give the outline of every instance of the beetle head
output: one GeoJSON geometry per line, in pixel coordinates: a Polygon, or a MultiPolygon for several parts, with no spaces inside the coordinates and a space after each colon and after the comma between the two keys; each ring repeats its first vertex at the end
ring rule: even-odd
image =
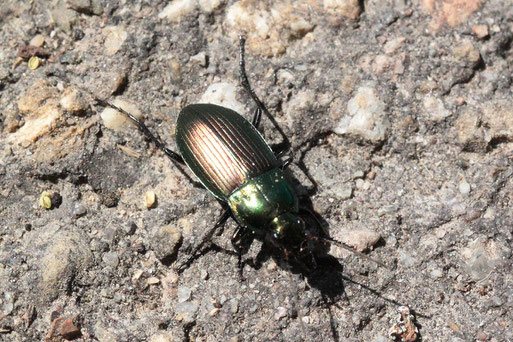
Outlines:
{"type": "Polygon", "coordinates": [[[299,217],[291,213],[283,213],[273,219],[271,223],[272,229],[272,236],[275,241],[284,246],[292,248],[299,248],[303,242],[305,238],[304,227],[304,221],[299,217]]]}

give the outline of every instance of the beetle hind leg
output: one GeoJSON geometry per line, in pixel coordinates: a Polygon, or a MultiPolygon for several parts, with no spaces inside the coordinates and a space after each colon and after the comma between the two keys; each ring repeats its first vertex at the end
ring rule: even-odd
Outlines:
{"type": "Polygon", "coordinates": [[[201,255],[201,252],[203,248],[211,239],[219,228],[223,226],[229,217],[231,217],[231,211],[228,209],[224,209],[223,213],[220,216],[215,224],[205,235],[197,246],[195,246],[190,256],[182,263],[175,269],[179,273],[183,272],[187,268],[188,268],[197,257],[201,255]]]}

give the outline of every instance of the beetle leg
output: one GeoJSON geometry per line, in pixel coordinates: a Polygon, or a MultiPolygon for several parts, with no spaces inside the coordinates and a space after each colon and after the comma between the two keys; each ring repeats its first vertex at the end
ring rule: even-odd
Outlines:
{"type": "Polygon", "coordinates": [[[289,164],[293,161],[293,157],[292,156],[288,156],[287,159],[285,159],[280,167],[283,170],[287,168],[289,164]]]}
{"type": "Polygon", "coordinates": [[[224,225],[227,220],[231,215],[231,211],[229,209],[225,209],[218,219],[214,226],[206,233],[202,240],[194,249],[191,254],[186,261],[180,264],[176,269],[179,274],[188,267],[197,257],[199,253],[205,244],[210,241],[212,237],[219,228],[224,225]]]}
{"type": "Polygon", "coordinates": [[[246,279],[243,276],[243,268],[245,264],[247,264],[255,268],[254,264],[252,259],[242,261],[242,256],[248,249],[255,237],[254,232],[244,227],[239,225],[232,236],[231,241],[232,246],[238,254],[238,264],[240,280],[242,281],[246,279]]]}
{"type": "Polygon", "coordinates": [[[99,98],[95,97],[94,99],[101,105],[105,107],[109,107],[118,111],[127,116],[130,120],[134,122],[140,131],[150,140],[156,145],[156,147],[166,154],[170,159],[179,163],[185,165],[182,157],[177,153],[167,148],[160,138],[152,134],[146,125],[141,121],[131,114],[123,109],[99,98]]]}
{"type": "Polygon", "coordinates": [[[283,170],[287,168],[290,163],[292,163],[292,162],[294,158],[289,148],[285,148],[287,149],[283,149],[277,152],[273,150],[275,153],[276,158],[281,162],[280,168],[283,170]],[[283,160],[281,159],[284,157],[285,157],[283,160]]]}
{"type": "Polygon", "coordinates": [[[236,243],[236,242],[241,240],[242,235],[243,227],[239,225],[235,230],[231,238],[231,242],[232,244],[236,243]]]}
{"type": "MultiPolygon", "coordinates": [[[[244,51],[245,37],[239,34],[239,55],[240,59],[239,60],[240,72],[241,84],[243,88],[247,91],[254,101],[259,109],[267,115],[270,116],[270,114],[262,101],[258,97],[254,92],[251,87],[248,80],[245,69],[245,49],[244,51]]],[[[258,128],[260,121],[261,115],[258,116],[256,112],[252,122],[255,127],[258,128]]]]}
{"type": "Polygon", "coordinates": [[[242,87],[247,91],[260,110],[260,114],[255,113],[252,123],[258,129],[260,122],[262,112],[269,118],[282,137],[283,142],[282,144],[286,146],[290,146],[289,140],[283,131],[279,126],[274,118],[270,113],[263,102],[261,101],[252,89],[249,83],[245,68],[245,51],[244,47],[245,41],[245,37],[239,34],[239,56],[240,78],[242,87]]]}
{"type": "Polygon", "coordinates": [[[261,108],[257,107],[255,110],[252,121],[252,125],[256,127],[254,128],[258,128],[259,123],[260,123],[262,111],[261,108]]]}
{"type": "Polygon", "coordinates": [[[242,238],[243,232],[243,227],[239,225],[236,229],[230,240],[233,248],[234,248],[237,253],[238,257],[238,262],[239,276],[241,281],[244,280],[243,273],[242,257],[243,249],[239,244],[242,238]]]}

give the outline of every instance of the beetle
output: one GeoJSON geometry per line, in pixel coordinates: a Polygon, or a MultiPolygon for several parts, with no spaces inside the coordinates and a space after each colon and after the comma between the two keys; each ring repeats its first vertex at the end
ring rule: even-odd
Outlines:
{"type": "MultiPolygon", "coordinates": [[[[349,250],[362,257],[381,264],[341,242],[327,237],[312,236],[305,233],[305,222],[299,213],[310,211],[300,208],[298,198],[292,186],[285,176],[284,170],[292,159],[282,161],[281,157],[289,149],[274,151],[265,141],[258,129],[263,113],[272,120],[272,116],[264,104],[251,89],[245,70],[244,48],[245,38],[239,35],[240,77],[242,86],[249,94],[257,105],[251,122],[232,110],[215,104],[190,104],[183,108],[178,116],[175,135],[178,152],[168,149],[159,137],[152,134],[145,124],[128,112],[104,100],[94,97],[99,104],[105,107],[110,107],[122,113],[135,123],[141,132],[173,161],[188,166],[202,184],[223,206],[224,210],[213,227],[209,230],[188,260],[179,267],[179,271],[189,264],[201,248],[231,216],[239,224],[231,240],[234,247],[239,253],[239,267],[241,259],[240,250],[236,243],[244,233],[251,232],[268,238],[276,246],[281,248],[288,260],[289,254],[296,255],[304,250],[305,243],[311,240],[328,242],[349,250]]],[[[286,145],[290,145],[285,135],[280,129],[286,145]]]]}

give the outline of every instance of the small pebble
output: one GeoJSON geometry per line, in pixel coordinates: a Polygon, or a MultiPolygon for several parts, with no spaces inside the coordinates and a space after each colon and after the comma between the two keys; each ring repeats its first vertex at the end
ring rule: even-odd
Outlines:
{"type": "Polygon", "coordinates": [[[31,56],[28,62],[28,67],[33,70],[37,69],[40,65],[40,59],[36,56],[31,56]]]}
{"type": "Polygon", "coordinates": [[[461,333],[461,329],[460,328],[455,322],[451,321],[449,322],[448,323],[448,327],[452,330],[457,333],[461,333]]]}
{"type": "Polygon", "coordinates": [[[147,280],[147,284],[150,285],[155,285],[160,283],[160,279],[156,277],[149,277],[147,280]]]}
{"type": "Polygon", "coordinates": [[[196,55],[191,57],[190,60],[192,62],[198,64],[203,67],[206,67],[208,62],[208,58],[205,52],[201,52],[196,55]]]}
{"type": "Polygon", "coordinates": [[[112,226],[107,226],[103,231],[101,235],[101,240],[111,245],[115,244],[115,242],[117,238],[118,233],[116,228],[112,226]]]}
{"type": "Polygon", "coordinates": [[[171,333],[160,332],[150,337],[149,342],[172,342],[176,341],[171,333]]]}
{"type": "Polygon", "coordinates": [[[45,41],[44,36],[39,34],[39,35],[34,36],[30,41],[29,44],[30,46],[41,47],[42,47],[45,41]]]}
{"type": "Polygon", "coordinates": [[[76,41],[80,40],[84,38],[85,34],[82,30],[78,29],[75,29],[73,33],[73,39],[76,41]]]}
{"type": "MultiPolygon", "coordinates": [[[[350,246],[354,247],[357,251],[362,252],[371,248],[381,239],[381,235],[377,232],[371,229],[362,227],[358,228],[353,226],[352,229],[346,228],[348,227],[337,230],[334,234],[333,238],[337,239],[341,241],[350,246]]],[[[339,249],[335,247],[334,252],[336,253],[343,252],[339,249]]]]}
{"type": "Polygon", "coordinates": [[[49,192],[45,191],[42,192],[39,202],[41,206],[47,209],[50,209],[52,206],[51,198],[51,194],[49,192]]]}
{"type": "Polygon", "coordinates": [[[459,185],[459,189],[460,193],[465,195],[469,193],[471,189],[471,188],[470,184],[465,180],[462,180],[459,185]]]}
{"type": "Polygon", "coordinates": [[[64,53],[60,58],[60,62],[63,64],[67,64],[71,65],[80,63],[81,62],[81,58],[79,54],[76,52],[71,51],[73,52],[64,53]]]}
{"type": "Polygon", "coordinates": [[[196,301],[190,301],[192,302],[188,302],[178,303],[175,307],[176,317],[175,315],[176,320],[185,323],[185,324],[194,322],[195,320],[195,316],[199,306],[199,303],[196,301]]]}
{"type": "Polygon", "coordinates": [[[487,25],[476,25],[472,27],[472,30],[476,36],[480,39],[483,39],[489,36],[488,26],[487,25]]]}
{"type": "Polygon", "coordinates": [[[4,297],[2,301],[3,302],[3,306],[1,307],[3,315],[8,315],[13,311],[15,302],[15,297],[13,293],[11,292],[5,292],[4,295],[4,297]]]}
{"type": "Polygon", "coordinates": [[[431,276],[434,278],[441,278],[443,276],[443,272],[442,270],[437,268],[438,269],[433,269],[431,272],[431,276]]]}
{"type": "Polygon", "coordinates": [[[112,268],[116,268],[117,267],[119,263],[119,259],[116,253],[114,252],[108,252],[110,253],[105,253],[103,257],[103,260],[106,265],[112,267],[112,268]]]}
{"type": "Polygon", "coordinates": [[[177,294],[178,302],[181,303],[188,301],[191,297],[192,292],[190,288],[188,287],[182,286],[177,289],[177,294]]]}
{"type": "Polygon", "coordinates": [[[105,50],[107,54],[111,56],[116,54],[121,48],[124,42],[128,37],[128,33],[122,27],[118,26],[112,26],[105,28],[106,36],[104,44],[105,50]]]}
{"type": "MultiPolygon", "coordinates": [[[[100,115],[102,119],[104,124],[107,128],[115,130],[120,130],[129,127],[129,125],[132,125],[132,121],[123,114],[112,108],[109,107],[104,109],[100,115]]],[[[115,99],[112,104],[126,111],[131,114],[138,119],[142,119],[142,114],[138,108],[133,104],[129,102],[119,99],[115,99]]]]}
{"type": "Polygon", "coordinates": [[[481,341],[487,341],[488,339],[487,333],[486,335],[483,331],[478,331],[476,335],[476,340],[481,341]]]}
{"type": "Polygon", "coordinates": [[[159,228],[151,238],[150,244],[151,244],[150,248],[152,249],[156,256],[159,260],[163,260],[173,256],[177,251],[178,247],[182,240],[182,234],[177,228],[169,226],[164,226],[159,228]]]}
{"type": "Polygon", "coordinates": [[[119,72],[112,78],[112,83],[110,86],[110,90],[112,94],[120,93],[126,87],[128,80],[128,74],[126,70],[119,72]]]}
{"type": "Polygon", "coordinates": [[[137,270],[135,271],[133,276],[132,277],[133,280],[137,280],[142,276],[143,272],[143,271],[139,269],[140,270],[137,270]]]}
{"type": "Polygon", "coordinates": [[[279,320],[283,318],[287,317],[287,312],[286,308],[282,307],[278,307],[275,313],[274,318],[277,320],[279,320]]]}
{"type": "Polygon", "coordinates": [[[79,115],[83,113],[87,109],[88,105],[82,96],[80,92],[68,88],[63,95],[59,103],[63,109],[70,113],[74,115],[79,115]]]}
{"type": "Polygon", "coordinates": [[[360,87],[355,95],[349,101],[347,105],[347,112],[349,115],[343,117],[334,129],[334,132],[341,135],[348,134],[352,134],[363,138],[372,142],[376,142],[383,141],[386,137],[386,133],[389,126],[387,115],[385,111],[386,107],[384,103],[377,95],[377,91],[371,87],[360,87]]]}
{"type": "Polygon", "coordinates": [[[77,218],[84,216],[87,212],[87,210],[85,206],[80,202],[75,202],[73,205],[72,211],[71,213],[72,217],[77,218]]]}
{"type": "Polygon", "coordinates": [[[156,199],[156,195],[154,191],[150,190],[145,193],[145,207],[149,209],[153,207],[155,205],[156,199]]]}
{"type": "Polygon", "coordinates": [[[193,13],[197,6],[197,2],[188,0],[175,0],[168,4],[158,15],[159,19],[167,19],[172,22],[179,22],[192,13],[193,13]]]}
{"type": "Polygon", "coordinates": [[[80,329],[74,324],[72,319],[66,319],[66,320],[62,322],[61,327],[60,325],[59,333],[63,338],[67,340],[71,340],[77,338],[81,336],[80,329]]]}
{"type": "Polygon", "coordinates": [[[497,296],[494,296],[490,298],[490,305],[493,307],[499,307],[503,306],[504,302],[504,301],[501,297],[497,296]]]}
{"type": "Polygon", "coordinates": [[[209,313],[210,316],[212,317],[216,315],[216,314],[219,310],[219,308],[213,308],[209,313]]]}
{"type": "Polygon", "coordinates": [[[232,83],[221,82],[219,83],[212,83],[205,91],[200,100],[200,102],[205,103],[210,103],[223,106],[233,110],[237,112],[245,112],[245,108],[243,104],[237,100],[238,92],[238,88],[232,83]]]}
{"type": "Polygon", "coordinates": [[[364,172],[362,170],[358,170],[354,172],[353,175],[353,179],[363,178],[364,176],[364,172]]]}

